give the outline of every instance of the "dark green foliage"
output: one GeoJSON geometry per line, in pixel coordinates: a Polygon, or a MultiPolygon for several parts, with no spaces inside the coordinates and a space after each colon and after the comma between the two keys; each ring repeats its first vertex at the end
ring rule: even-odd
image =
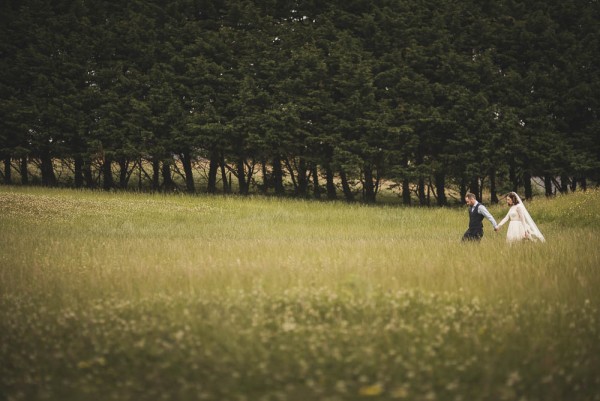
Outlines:
{"type": "Polygon", "coordinates": [[[126,188],[135,169],[140,190],[144,176],[154,189],[175,190],[174,176],[181,174],[187,192],[197,192],[193,164],[206,159],[207,192],[236,190],[245,195],[255,188],[264,193],[336,198],[339,190],[349,201],[361,192],[363,201],[374,202],[382,184],[401,187],[404,203],[410,203],[412,190],[421,205],[448,205],[449,195],[459,199],[468,189],[481,196],[488,188],[494,203],[504,191],[523,188],[525,197],[533,196],[532,178],[540,179],[548,196],[600,182],[599,95],[600,7],[597,2],[563,1],[527,2],[515,0],[485,4],[473,1],[378,1],[198,0],[113,2],[115,1],[2,1],[0,16],[0,157],[3,161],[2,182],[14,183],[13,170],[19,171],[22,183],[59,184],[54,168],[57,160],[73,167],[73,179],[62,183],[79,187],[126,188]],[[39,166],[41,181],[28,179],[27,162],[39,166]]]}

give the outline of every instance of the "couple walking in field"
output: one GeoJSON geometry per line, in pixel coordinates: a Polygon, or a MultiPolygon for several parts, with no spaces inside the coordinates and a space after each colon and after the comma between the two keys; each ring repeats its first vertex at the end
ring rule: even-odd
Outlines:
{"type": "Polygon", "coordinates": [[[469,208],[469,227],[463,236],[463,241],[479,241],[483,236],[483,219],[487,218],[493,226],[495,231],[499,231],[506,222],[510,221],[507,233],[507,242],[512,243],[524,240],[538,241],[545,242],[545,239],[534,222],[520,198],[514,191],[507,194],[506,199],[509,210],[505,218],[498,224],[489,212],[486,207],[477,201],[475,195],[471,193],[466,194],[465,200],[469,208]]]}

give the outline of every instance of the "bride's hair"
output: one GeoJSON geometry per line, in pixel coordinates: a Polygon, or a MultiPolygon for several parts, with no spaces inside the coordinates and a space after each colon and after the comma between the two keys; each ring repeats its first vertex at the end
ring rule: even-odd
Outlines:
{"type": "Polygon", "coordinates": [[[514,192],[510,192],[507,196],[512,200],[513,205],[516,205],[520,203],[515,193],[514,192]]]}

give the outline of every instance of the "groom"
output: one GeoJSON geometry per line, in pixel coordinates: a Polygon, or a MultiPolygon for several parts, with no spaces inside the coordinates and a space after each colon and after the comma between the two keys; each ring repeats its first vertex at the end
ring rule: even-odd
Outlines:
{"type": "Polygon", "coordinates": [[[467,193],[465,197],[465,201],[469,207],[469,227],[463,236],[462,241],[480,241],[483,236],[483,221],[484,217],[488,219],[496,230],[498,225],[485,206],[477,201],[475,195],[471,193],[467,193]]]}

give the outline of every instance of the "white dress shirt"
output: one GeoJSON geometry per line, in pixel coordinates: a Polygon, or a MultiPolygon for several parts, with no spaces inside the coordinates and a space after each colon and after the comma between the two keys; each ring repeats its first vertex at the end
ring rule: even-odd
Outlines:
{"type": "MultiPolygon", "coordinates": [[[[490,221],[494,228],[496,228],[497,224],[494,218],[483,204],[481,204],[478,209],[478,213],[482,215],[487,219],[490,221]]],[[[480,203],[476,201],[474,206],[472,206],[470,210],[473,211],[473,207],[474,208],[480,203]]]]}

